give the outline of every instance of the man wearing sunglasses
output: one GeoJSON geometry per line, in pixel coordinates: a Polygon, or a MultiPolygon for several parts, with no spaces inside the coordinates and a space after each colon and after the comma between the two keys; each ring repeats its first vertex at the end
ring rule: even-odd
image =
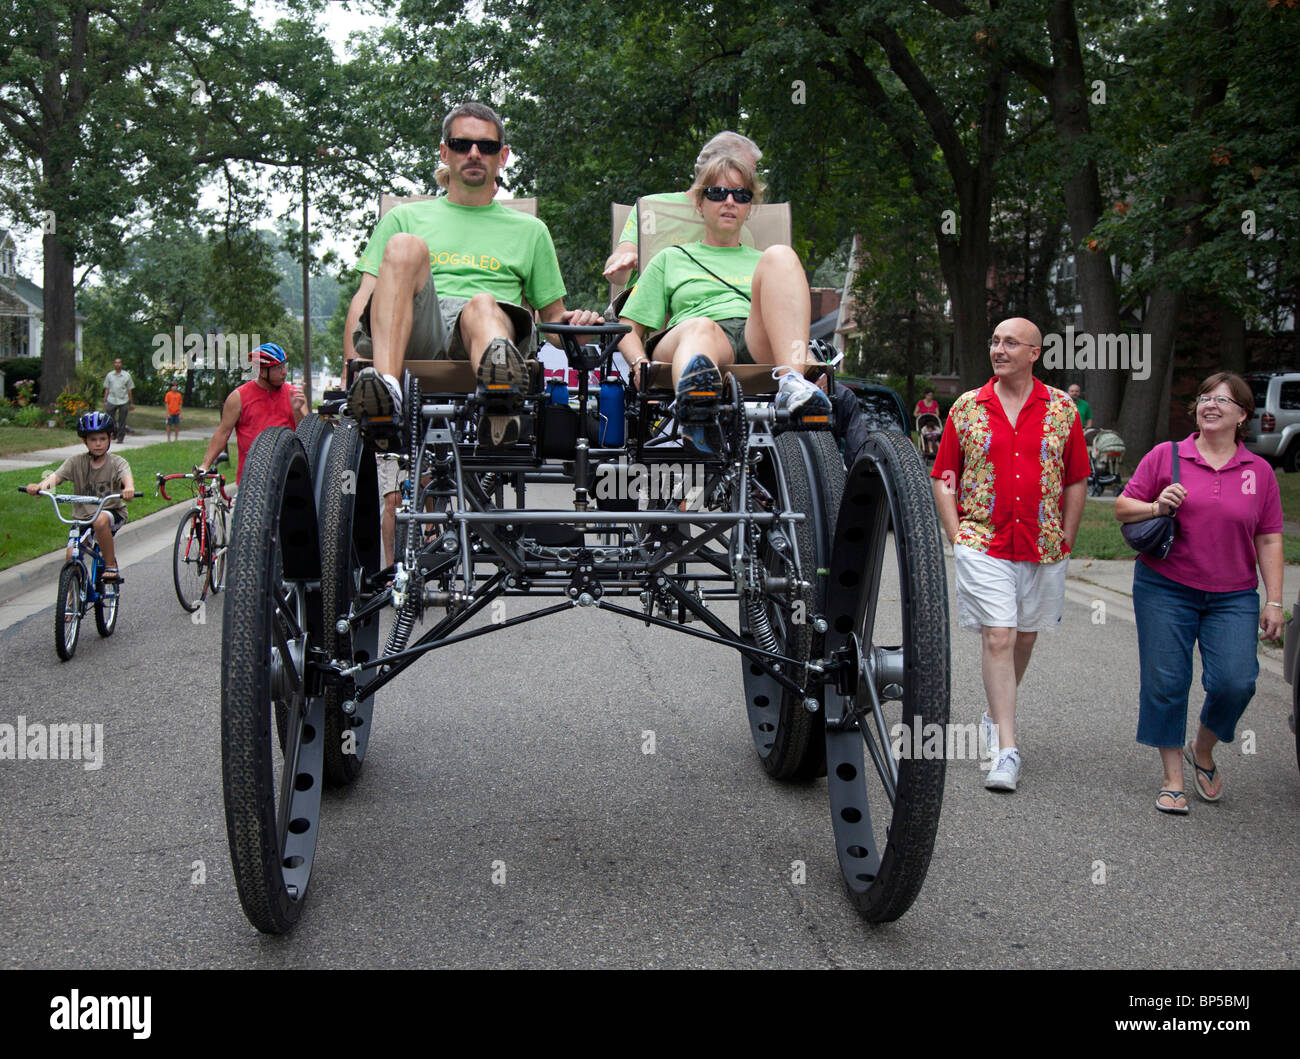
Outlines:
{"type": "Polygon", "coordinates": [[[981,724],[991,766],[984,785],[991,790],[1016,791],[1022,765],[1014,728],[1018,685],[1023,677],[1039,632],[1056,630],[1062,617],[1068,560],[1081,520],[1090,465],[1076,407],[1066,394],[1035,379],[1031,368],[1041,353],[1041,333],[1031,321],[1018,317],[998,324],[989,347],[994,377],[981,388],[964,393],[950,409],[931,474],[937,510],[944,532],[953,545],[959,624],[982,635],[982,675],[988,706],[981,724]]]}
{"type": "Polygon", "coordinates": [[[551,235],[542,221],[494,202],[498,175],[509,154],[500,117],[487,105],[470,102],[453,109],[443,122],[440,158],[447,171],[447,196],[396,206],[381,219],[357,264],[363,279],[350,305],[345,336],[345,357],[371,354],[375,366],[361,370],[348,393],[347,414],[365,420],[401,417],[400,377],[405,359],[469,359],[481,384],[494,394],[508,396],[511,411],[482,416],[479,442],[489,447],[509,446],[519,439],[521,406],[528,375],[525,357],[537,349],[531,313],[521,305],[525,297],[545,322],[596,324],[601,318],[590,310],[566,311],[562,302],[565,292],[551,235]]]}

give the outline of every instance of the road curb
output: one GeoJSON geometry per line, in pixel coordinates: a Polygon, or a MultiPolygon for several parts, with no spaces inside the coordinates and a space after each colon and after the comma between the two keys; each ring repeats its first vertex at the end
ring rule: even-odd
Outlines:
{"type": "MultiPolygon", "coordinates": [[[[43,555],[16,565],[0,572],[0,606],[25,593],[54,585],[64,562],[66,544],[43,555]]],[[[191,506],[182,501],[124,526],[115,537],[116,541],[137,544],[148,543],[150,536],[157,536],[160,542],[172,536],[178,523],[177,515],[191,506]]]]}

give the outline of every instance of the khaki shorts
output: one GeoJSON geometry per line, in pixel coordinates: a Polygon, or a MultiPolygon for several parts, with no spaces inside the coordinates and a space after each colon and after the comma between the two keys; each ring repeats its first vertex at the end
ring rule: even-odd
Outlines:
{"type": "Polygon", "coordinates": [[[389,494],[400,492],[400,478],[399,455],[392,453],[377,453],[378,490],[381,498],[389,494]]]}
{"type": "Polygon", "coordinates": [[[1055,631],[1059,627],[1063,613],[1068,557],[1052,564],[1010,560],[993,557],[964,545],[953,545],[959,624],[963,628],[979,631],[982,626],[1015,628],[1022,632],[1037,632],[1055,631]]]}
{"type": "MultiPolygon", "coordinates": [[[[460,313],[470,299],[457,297],[438,297],[432,276],[429,281],[414,295],[412,325],[403,360],[468,360],[468,354],[458,325],[460,313]]],[[[536,336],[531,312],[513,303],[498,301],[497,303],[514,327],[516,347],[525,357],[536,351],[536,336]]],[[[373,354],[370,332],[370,305],[369,301],[353,333],[353,344],[359,356],[369,359],[373,354]]]]}
{"type": "MultiPolygon", "coordinates": [[[[747,321],[745,318],[732,318],[713,322],[722,330],[732,348],[737,364],[755,364],[753,357],[748,349],[745,337],[745,329],[747,321]]],[[[645,355],[651,357],[655,347],[673,328],[668,328],[651,335],[647,340],[644,347],[645,355]]]]}

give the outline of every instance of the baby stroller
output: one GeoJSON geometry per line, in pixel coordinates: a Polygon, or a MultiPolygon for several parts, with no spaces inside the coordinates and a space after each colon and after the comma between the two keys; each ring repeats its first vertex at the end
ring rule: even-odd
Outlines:
{"type": "Polygon", "coordinates": [[[935,413],[923,413],[916,418],[916,425],[919,437],[919,450],[924,459],[933,460],[937,455],[943,428],[940,418],[935,413]]]}
{"type": "Polygon", "coordinates": [[[1104,429],[1092,428],[1084,432],[1085,442],[1089,445],[1091,472],[1088,481],[1088,496],[1100,497],[1108,487],[1113,487],[1115,496],[1119,496],[1123,484],[1121,472],[1121,467],[1126,448],[1124,441],[1116,432],[1104,429]]]}

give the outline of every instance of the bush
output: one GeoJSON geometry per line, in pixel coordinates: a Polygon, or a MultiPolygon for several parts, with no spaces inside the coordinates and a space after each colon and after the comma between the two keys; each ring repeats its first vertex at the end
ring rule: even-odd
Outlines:
{"type": "Polygon", "coordinates": [[[17,409],[13,417],[14,425],[21,427],[32,427],[43,426],[52,413],[38,405],[33,404],[17,409]]]}
{"type": "Polygon", "coordinates": [[[74,429],[80,416],[91,410],[92,406],[81,394],[65,390],[57,399],[54,408],[54,415],[65,428],[74,429]]]}
{"type": "Polygon", "coordinates": [[[4,375],[5,397],[12,398],[16,396],[16,384],[22,381],[30,380],[35,383],[34,394],[39,399],[39,383],[42,367],[42,363],[40,357],[23,357],[0,361],[0,370],[4,375]]]}

